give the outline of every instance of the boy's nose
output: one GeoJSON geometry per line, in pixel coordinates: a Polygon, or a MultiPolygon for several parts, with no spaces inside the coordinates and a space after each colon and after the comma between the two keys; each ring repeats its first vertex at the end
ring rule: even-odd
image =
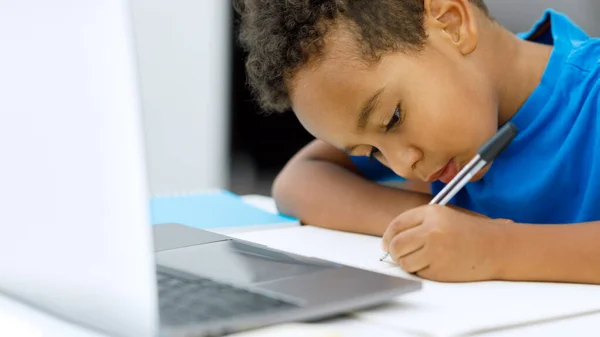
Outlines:
{"type": "Polygon", "coordinates": [[[423,156],[421,151],[416,148],[412,147],[408,147],[403,149],[397,150],[391,153],[387,158],[390,168],[398,175],[410,180],[417,180],[415,179],[423,180],[425,179],[420,172],[416,169],[417,163],[423,156]]]}

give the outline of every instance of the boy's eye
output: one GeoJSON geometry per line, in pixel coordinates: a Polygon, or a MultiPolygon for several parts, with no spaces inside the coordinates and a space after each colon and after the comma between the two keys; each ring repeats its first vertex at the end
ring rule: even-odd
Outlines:
{"type": "MultiPolygon", "coordinates": [[[[392,128],[398,125],[402,122],[401,118],[402,116],[402,112],[399,106],[397,106],[392,117],[386,126],[386,132],[390,131],[392,128]]],[[[369,154],[369,160],[373,160],[380,152],[380,150],[373,146],[369,154]]]]}
{"type": "Polygon", "coordinates": [[[386,132],[390,130],[395,126],[399,124],[400,121],[401,123],[402,112],[399,106],[396,108],[392,117],[386,126],[386,132]]]}

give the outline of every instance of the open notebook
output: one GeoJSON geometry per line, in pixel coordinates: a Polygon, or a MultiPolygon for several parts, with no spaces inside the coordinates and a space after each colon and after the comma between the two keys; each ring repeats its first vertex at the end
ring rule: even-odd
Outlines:
{"type": "MultiPolygon", "coordinates": [[[[353,314],[360,319],[424,336],[446,337],[471,335],[477,333],[548,321],[593,313],[600,313],[600,286],[543,283],[484,282],[450,284],[425,281],[422,291],[404,295],[389,305],[353,314]]],[[[415,278],[405,273],[391,262],[379,262],[381,253],[380,238],[335,231],[309,226],[303,226],[255,232],[237,233],[232,236],[286,251],[319,258],[388,274],[409,278],[415,278]]]]}

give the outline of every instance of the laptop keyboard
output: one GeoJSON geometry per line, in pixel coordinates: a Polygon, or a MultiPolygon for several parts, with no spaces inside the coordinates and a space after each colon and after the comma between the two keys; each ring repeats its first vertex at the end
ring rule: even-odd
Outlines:
{"type": "Polygon", "coordinates": [[[297,305],[264,295],[208,279],[196,277],[192,280],[157,270],[158,295],[161,325],[176,326],[192,323],[200,323],[220,319],[224,319],[268,311],[279,310],[298,307],[297,305]]]}

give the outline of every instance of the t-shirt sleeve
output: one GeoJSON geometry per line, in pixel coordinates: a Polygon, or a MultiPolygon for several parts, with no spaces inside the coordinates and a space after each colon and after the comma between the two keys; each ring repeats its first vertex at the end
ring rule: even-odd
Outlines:
{"type": "Polygon", "coordinates": [[[390,169],[377,160],[371,160],[365,156],[350,156],[351,159],[365,177],[371,180],[379,182],[394,181],[401,181],[405,179],[397,175],[390,169]]]}

